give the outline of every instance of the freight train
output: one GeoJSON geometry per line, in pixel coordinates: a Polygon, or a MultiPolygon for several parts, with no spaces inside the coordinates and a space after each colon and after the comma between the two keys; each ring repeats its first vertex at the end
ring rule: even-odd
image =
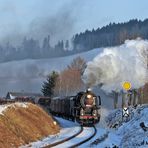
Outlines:
{"type": "Polygon", "coordinates": [[[53,115],[60,116],[67,119],[71,119],[72,121],[76,121],[82,125],[90,126],[95,124],[99,122],[100,120],[100,114],[101,100],[100,96],[96,96],[89,88],[88,90],[84,92],[80,92],[75,96],[71,96],[60,98],[55,98],[51,99],[50,106],[50,111],[53,115]]]}
{"type": "Polygon", "coordinates": [[[49,97],[41,97],[37,98],[27,97],[23,96],[25,97],[17,97],[14,99],[12,99],[0,98],[0,105],[13,103],[18,102],[29,102],[35,104],[37,104],[45,108],[49,109],[51,98],[49,97]]]}

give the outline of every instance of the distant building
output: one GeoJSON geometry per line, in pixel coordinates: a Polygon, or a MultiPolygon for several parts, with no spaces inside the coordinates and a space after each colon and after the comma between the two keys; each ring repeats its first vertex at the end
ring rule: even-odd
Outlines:
{"type": "Polygon", "coordinates": [[[12,100],[16,99],[18,101],[30,101],[34,103],[46,106],[46,105],[49,106],[51,98],[50,97],[46,97],[38,93],[32,93],[18,92],[8,92],[5,99],[10,100],[14,101],[12,100]]]}
{"type": "Polygon", "coordinates": [[[42,97],[44,96],[38,93],[32,93],[18,92],[8,92],[6,96],[6,99],[10,99],[23,98],[32,98],[33,99],[42,97]]]}

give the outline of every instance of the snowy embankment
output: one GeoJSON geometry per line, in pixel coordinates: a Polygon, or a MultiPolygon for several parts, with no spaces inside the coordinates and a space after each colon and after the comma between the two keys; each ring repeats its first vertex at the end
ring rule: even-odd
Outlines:
{"type": "MultiPolygon", "coordinates": [[[[112,129],[108,128],[108,138],[100,144],[97,145],[97,147],[111,147],[118,146],[119,148],[128,147],[148,147],[148,105],[144,105],[142,106],[138,106],[136,109],[132,108],[130,110],[130,119],[128,122],[124,123],[121,124],[122,114],[120,109],[118,109],[114,111],[108,115],[108,118],[106,118],[107,123],[109,127],[116,127],[116,129],[112,129]],[[143,125],[145,126],[142,126],[143,125]]],[[[96,146],[95,143],[94,146],[96,146]]]]}
{"type": "Polygon", "coordinates": [[[15,102],[17,103],[3,105],[0,105],[0,115],[4,115],[4,112],[7,111],[8,108],[15,108],[19,107],[26,108],[28,107],[27,103],[23,103],[15,102]]]}
{"type": "Polygon", "coordinates": [[[60,124],[61,128],[60,133],[59,133],[55,135],[51,135],[43,139],[36,142],[33,142],[28,145],[20,147],[23,148],[27,148],[29,146],[33,148],[42,147],[49,145],[49,144],[57,142],[67,138],[68,137],[69,137],[75,134],[80,131],[81,128],[80,127],[78,124],[67,120],[65,120],[61,118],[56,117],[56,119],[60,124]]]}
{"type": "MultiPolygon", "coordinates": [[[[60,123],[61,127],[60,133],[59,133],[56,135],[52,135],[45,138],[39,141],[28,144],[30,145],[24,146],[21,148],[27,148],[25,147],[30,146],[34,148],[38,147],[42,147],[62,140],[75,134],[76,133],[80,130],[80,127],[78,123],[75,123],[71,121],[66,120],[61,118],[56,117],[57,121],[60,123]]],[[[101,110],[101,121],[96,126],[98,131],[96,136],[86,143],[81,146],[81,147],[86,146],[86,147],[90,145],[92,143],[98,138],[102,140],[108,135],[108,130],[106,130],[107,125],[106,125],[105,121],[105,117],[109,114],[109,111],[107,109],[103,108],[101,110]]],[[[92,131],[93,129],[89,127],[85,127],[83,132],[75,138],[63,144],[61,144],[56,148],[61,147],[69,147],[69,146],[84,140],[85,139],[90,136],[90,133],[91,135],[93,131],[92,131]]]]}
{"type": "MultiPolygon", "coordinates": [[[[57,133],[59,134],[49,136],[39,141],[31,143],[28,145],[21,147],[22,148],[27,148],[29,146],[33,148],[39,147],[43,147],[49,145],[49,144],[57,142],[69,137],[75,134],[81,129],[79,125],[79,124],[72,122],[61,118],[57,118],[56,116],[57,121],[60,123],[61,127],[60,133],[57,133]]],[[[74,144],[78,143],[83,140],[88,138],[94,132],[92,128],[90,127],[84,127],[84,131],[81,134],[74,138],[62,144],[56,146],[57,148],[64,147],[69,147],[74,144]]],[[[106,138],[108,131],[106,129],[97,127],[97,131],[98,131],[96,136],[86,143],[79,147],[90,146],[98,137],[103,140],[103,138],[106,138]]]]}
{"type": "MultiPolygon", "coordinates": [[[[142,106],[138,106],[136,109],[132,108],[130,110],[130,115],[131,113],[130,119],[128,122],[124,123],[119,122],[122,118],[121,114],[121,110],[119,109],[113,111],[103,118],[101,122],[103,122],[96,125],[97,129],[97,133],[95,137],[94,137],[89,141],[79,147],[94,147],[101,148],[108,147],[110,148],[117,147],[121,148],[126,147],[132,148],[133,147],[144,147],[146,148],[148,145],[148,105],[144,105],[142,106]],[[144,123],[145,128],[140,125],[143,125],[140,123],[144,123]],[[106,116],[106,125],[105,123],[104,119],[106,116]],[[104,123],[104,127],[101,127],[103,123],[104,123]],[[118,123],[121,125],[117,125],[118,123]],[[116,122],[116,126],[115,125],[116,122]]],[[[33,143],[29,144],[32,148],[38,147],[47,146],[46,145],[59,141],[68,137],[76,133],[80,130],[80,128],[77,123],[76,123],[59,118],[56,118],[59,122],[61,124],[62,128],[59,134],[48,137],[40,141],[33,143]]],[[[56,147],[68,147],[81,141],[88,137],[93,132],[92,128],[88,127],[84,128],[84,132],[83,132],[75,138],[65,143],[58,146],[56,147]]],[[[105,114],[106,112],[102,113],[105,114]]]]}
{"type": "Polygon", "coordinates": [[[29,143],[34,141],[38,141],[38,140],[48,136],[49,135],[57,134],[60,130],[60,128],[58,124],[55,124],[55,122],[52,117],[47,114],[43,109],[38,106],[34,104],[28,103],[12,103],[10,104],[0,105],[0,148],[15,147],[17,147],[28,144],[29,143]]]}

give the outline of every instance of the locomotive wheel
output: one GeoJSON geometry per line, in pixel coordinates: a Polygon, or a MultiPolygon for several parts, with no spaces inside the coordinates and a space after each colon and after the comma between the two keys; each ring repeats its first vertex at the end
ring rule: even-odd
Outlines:
{"type": "Polygon", "coordinates": [[[85,121],[81,120],[81,125],[84,126],[84,122],[85,121]]]}

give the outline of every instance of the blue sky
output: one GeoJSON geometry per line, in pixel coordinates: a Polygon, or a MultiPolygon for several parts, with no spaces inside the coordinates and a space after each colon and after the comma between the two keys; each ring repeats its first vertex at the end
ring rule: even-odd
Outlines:
{"type": "MultiPolygon", "coordinates": [[[[110,22],[123,22],[133,18],[142,19],[142,20],[148,17],[148,10],[147,8],[148,4],[148,0],[0,0],[0,40],[7,38],[11,40],[13,35],[17,37],[23,34],[29,34],[37,36],[37,31],[44,27],[51,22],[53,27],[55,22],[57,24],[54,26],[63,26],[60,28],[64,28],[65,32],[60,36],[56,37],[59,39],[67,35],[67,39],[75,33],[83,31],[87,29],[97,28],[107,24],[110,22]],[[73,25],[69,28],[64,24],[66,19],[67,25],[73,25]],[[61,23],[55,19],[60,19],[62,23],[61,23]],[[50,20],[46,22],[46,19],[50,20]],[[35,26],[31,24],[36,24],[35,26]],[[36,30],[33,29],[36,28],[36,30]],[[68,30],[65,29],[68,28],[68,30]]],[[[46,33],[48,31],[44,29],[43,34],[40,33],[39,38],[43,36],[44,32],[46,33]]]]}

